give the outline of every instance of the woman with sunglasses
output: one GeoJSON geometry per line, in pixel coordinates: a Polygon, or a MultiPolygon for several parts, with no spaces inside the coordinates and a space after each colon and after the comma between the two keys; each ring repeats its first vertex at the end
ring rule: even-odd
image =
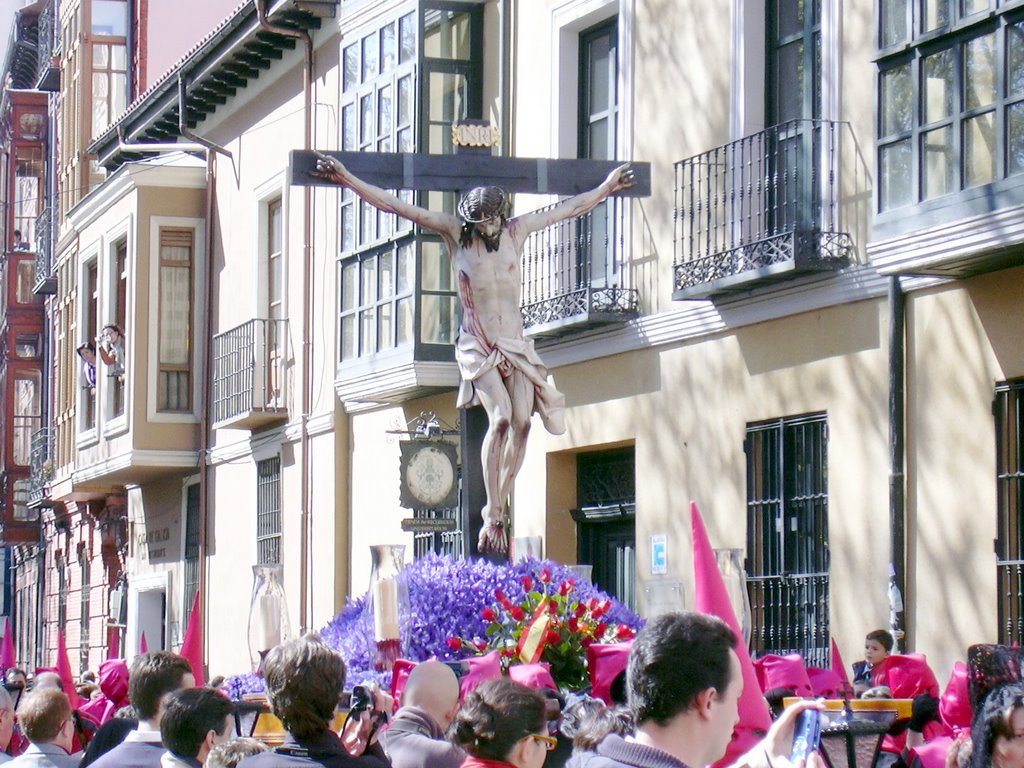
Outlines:
{"type": "Polygon", "coordinates": [[[558,741],[547,733],[546,701],[539,692],[505,678],[485,681],[467,696],[449,731],[450,739],[469,754],[461,768],[542,768],[548,752],[556,747],[558,741]]]}

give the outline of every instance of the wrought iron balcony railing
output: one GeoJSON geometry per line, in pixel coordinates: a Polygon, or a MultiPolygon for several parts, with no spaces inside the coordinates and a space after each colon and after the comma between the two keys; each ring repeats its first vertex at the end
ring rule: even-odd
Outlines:
{"type": "Polygon", "coordinates": [[[806,573],[778,576],[746,577],[751,611],[751,633],[750,649],[758,655],[771,653],[781,655],[796,653],[802,655],[808,666],[828,667],[830,662],[829,605],[830,586],[828,573],[806,573]]]}
{"type": "Polygon", "coordinates": [[[52,205],[47,205],[36,219],[34,233],[36,258],[35,263],[35,280],[33,289],[36,294],[52,294],[56,292],[56,279],[53,273],[53,236],[52,218],[55,210],[52,205]]]}
{"type": "Polygon", "coordinates": [[[837,180],[840,157],[840,140],[845,124],[832,121],[807,119],[786,122],[675,164],[674,299],[708,298],[811,271],[834,270],[845,265],[853,250],[851,236],[840,227],[837,180]]]}
{"type": "Polygon", "coordinates": [[[44,427],[32,433],[31,440],[29,490],[27,503],[29,507],[37,507],[42,505],[47,495],[47,487],[53,478],[54,470],[53,462],[54,432],[51,427],[44,427]]]}
{"type": "Polygon", "coordinates": [[[37,58],[36,85],[37,89],[49,92],[56,92],[59,88],[59,68],[56,63],[56,59],[59,54],[61,42],[57,27],[57,15],[56,0],[51,0],[45,4],[38,17],[38,35],[37,58]]]}
{"type": "Polygon", "coordinates": [[[212,417],[215,425],[223,427],[253,428],[287,418],[287,369],[290,363],[288,351],[288,320],[254,319],[213,338],[213,388],[212,417]]]}
{"type": "Polygon", "coordinates": [[[639,309],[639,293],[633,286],[623,238],[627,200],[613,197],[583,217],[559,222],[529,236],[524,246],[522,267],[523,275],[522,311],[527,334],[534,336],[564,332],[571,329],[612,322],[623,322],[637,316],[639,309]]]}

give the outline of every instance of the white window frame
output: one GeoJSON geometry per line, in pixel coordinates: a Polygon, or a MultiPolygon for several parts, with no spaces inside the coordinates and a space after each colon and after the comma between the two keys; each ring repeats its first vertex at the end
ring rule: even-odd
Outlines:
{"type": "Polygon", "coordinates": [[[147,394],[147,420],[157,423],[200,423],[201,386],[205,379],[205,350],[206,340],[202,338],[202,300],[206,287],[206,261],[205,222],[204,218],[153,216],[149,220],[150,237],[149,260],[150,265],[149,286],[148,338],[147,394]],[[157,405],[159,317],[159,278],[160,230],[165,227],[193,229],[193,265],[192,348],[193,352],[192,401],[192,410],[187,412],[169,412],[159,411],[157,405]]]}
{"type": "MultiPolygon", "coordinates": [[[[96,445],[102,433],[102,421],[101,416],[104,388],[101,378],[99,360],[97,351],[96,378],[94,412],[94,427],[86,428],[84,422],[86,397],[81,370],[82,362],[79,355],[75,353],[76,374],[74,378],[76,393],[75,399],[76,407],[75,419],[76,437],[75,442],[78,449],[96,445]]],[[[78,293],[76,326],[79,337],[72,342],[73,349],[90,341],[95,343],[94,339],[86,338],[88,309],[93,297],[85,295],[88,288],[87,275],[90,264],[95,263],[97,271],[97,290],[102,298],[102,260],[99,255],[104,252],[101,238],[97,239],[79,252],[78,259],[78,293]]],[[[102,316],[102,301],[97,309],[97,326],[102,316]]]]}
{"type": "MultiPolygon", "coordinates": [[[[104,248],[105,257],[100,282],[105,289],[101,295],[101,313],[100,328],[107,324],[116,322],[116,300],[119,276],[116,267],[117,242],[124,239],[126,243],[126,266],[127,276],[124,338],[126,365],[124,377],[124,412],[119,417],[113,415],[113,386],[107,386],[109,379],[105,371],[101,374],[104,381],[102,401],[102,413],[104,421],[104,437],[111,438],[129,431],[132,400],[133,356],[130,352],[133,331],[131,320],[134,315],[134,288],[136,243],[133,215],[129,215],[106,233],[104,248]]],[[[101,378],[99,366],[97,380],[101,378]]]]}
{"type": "Polygon", "coordinates": [[[255,188],[257,224],[256,228],[257,236],[256,248],[258,268],[255,275],[256,318],[261,318],[265,312],[269,319],[269,214],[270,204],[276,200],[280,200],[282,221],[282,316],[288,318],[288,293],[289,283],[287,266],[289,197],[287,193],[286,172],[282,170],[255,188]]]}

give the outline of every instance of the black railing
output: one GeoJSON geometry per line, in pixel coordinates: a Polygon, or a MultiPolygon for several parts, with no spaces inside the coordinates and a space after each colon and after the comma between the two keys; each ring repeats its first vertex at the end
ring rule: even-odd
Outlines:
{"type": "Polygon", "coordinates": [[[1019,645],[1024,642],[1024,560],[997,560],[999,643],[1009,645],[1019,645]]]}
{"type": "Polygon", "coordinates": [[[286,414],[287,406],[288,324],[287,320],[254,319],[213,338],[213,422],[218,423],[251,413],[286,414]]]}
{"type": "Polygon", "coordinates": [[[523,274],[522,313],[527,329],[575,319],[583,322],[625,320],[637,317],[639,306],[639,292],[633,288],[623,240],[626,200],[612,198],[583,217],[562,221],[530,235],[524,245],[522,267],[523,274]]]}
{"type": "Polygon", "coordinates": [[[52,236],[53,232],[52,221],[54,210],[53,205],[47,205],[35,220],[34,234],[36,259],[35,260],[35,273],[34,292],[38,294],[51,294],[56,292],[56,282],[53,272],[53,247],[52,236]]]}
{"type": "Polygon", "coordinates": [[[827,573],[814,573],[782,576],[747,577],[747,586],[751,610],[751,652],[757,655],[772,654],[783,655],[797,653],[803,657],[807,666],[830,668],[829,591],[829,577],[827,573]]]}
{"type": "Polygon", "coordinates": [[[54,433],[52,427],[43,427],[31,435],[29,490],[27,503],[30,507],[39,506],[46,497],[47,493],[47,488],[53,477],[53,461],[54,433]]]}
{"type": "Polygon", "coordinates": [[[798,268],[820,269],[841,267],[852,253],[852,240],[840,225],[837,178],[840,139],[845,123],[809,119],[786,122],[675,164],[674,282],[677,293],[743,274],[795,262],[798,268]]]}

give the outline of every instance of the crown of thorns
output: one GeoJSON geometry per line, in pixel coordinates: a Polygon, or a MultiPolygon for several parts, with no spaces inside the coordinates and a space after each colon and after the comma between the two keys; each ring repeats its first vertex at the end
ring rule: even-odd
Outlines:
{"type": "Polygon", "coordinates": [[[509,202],[507,194],[500,187],[491,186],[489,187],[478,187],[471,190],[460,200],[457,208],[459,216],[466,222],[474,224],[479,223],[498,217],[507,218],[509,210],[509,202]]]}

